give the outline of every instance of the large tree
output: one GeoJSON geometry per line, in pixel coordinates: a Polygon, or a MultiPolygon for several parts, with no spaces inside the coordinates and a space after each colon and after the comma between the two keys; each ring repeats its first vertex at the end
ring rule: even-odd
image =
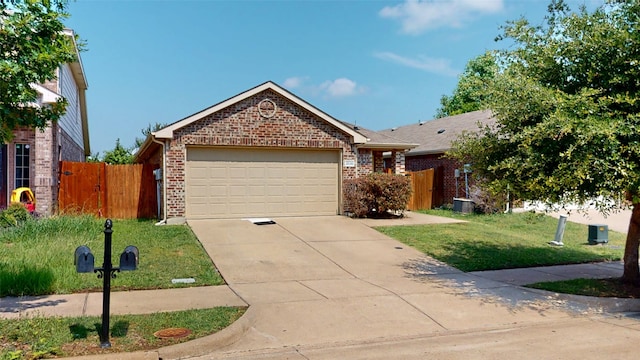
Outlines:
{"type": "Polygon", "coordinates": [[[481,109],[485,100],[487,92],[487,85],[495,76],[498,70],[498,66],[493,52],[486,52],[468,62],[463,73],[460,76],[456,87],[451,96],[443,95],[440,100],[441,106],[436,112],[435,117],[440,118],[475,111],[481,109]]]}
{"type": "Polygon", "coordinates": [[[604,214],[614,208],[614,200],[624,193],[632,206],[632,214],[625,248],[623,282],[640,284],[638,249],[640,238],[640,1],[634,0],[607,3],[591,11],[583,7],[572,13],[562,1],[552,1],[545,23],[535,27],[524,18],[505,24],[502,38],[513,42],[511,48],[500,53],[500,72],[487,88],[487,107],[493,110],[498,122],[497,126],[484,129],[477,134],[467,134],[454,145],[458,148],[451,154],[466,162],[472,162],[476,173],[485,178],[494,189],[507,189],[523,199],[538,200],[550,203],[593,202],[604,214]]]}
{"type": "Polygon", "coordinates": [[[76,61],[76,52],[70,37],[63,33],[64,27],[62,20],[67,16],[65,9],[67,4],[66,0],[0,0],[0,144],[11,139],[13,130],[18,127],[44,128],[51,122],[55,122],[64,114],[67,102],[61,97],[57,102],[43,106],[38,106],[38,92],[33,85],[44,83],[55,78],[57,67],[61,64],[76,61]]]}

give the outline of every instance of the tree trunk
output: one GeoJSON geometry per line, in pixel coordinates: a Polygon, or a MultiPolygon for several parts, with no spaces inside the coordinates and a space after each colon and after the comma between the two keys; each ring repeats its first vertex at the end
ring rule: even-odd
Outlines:
{"type": "Polygon", "coordinates": [[[640,233],[640,203],[633,202],[632,211],[626,242],[624,256],[624,270],[622,278],[622,282],[628,284],[632,284],[640,286],[640,280],[639,255],[640,233]]]}

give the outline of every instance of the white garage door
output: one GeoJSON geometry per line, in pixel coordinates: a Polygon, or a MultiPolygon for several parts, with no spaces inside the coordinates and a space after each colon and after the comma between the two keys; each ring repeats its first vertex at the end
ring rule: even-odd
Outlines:
{"type": "Polygon", "coordinates": [[[339,152],[334,150],[317,151],[313,150],[221,149],[192,147],[187,150],[186,212],[188,218],[223,218],[334,215],[338,213],[339,201],[339,152]]]}

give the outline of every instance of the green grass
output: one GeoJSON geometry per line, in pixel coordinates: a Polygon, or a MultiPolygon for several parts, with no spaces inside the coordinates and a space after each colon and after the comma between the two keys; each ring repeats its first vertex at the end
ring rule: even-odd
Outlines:
{"type": "Polygon", "coordinates": [[[640,298],[640,288],[636,286],[628,284],[623,284],[620,278],[609,278],[605,279],[575,279],[563,281],[537,283],[526,285],[527,287],[555,292],[587,296],[606,297],[629,298],[640,298]]]}
{"type": "Polygon", "coordinates": [[[111,349],[100,349],[99,332],[102,320],[98,317],[84,317],[68,318],[54,317],[48,318],[37,316],[14,319],[0,319],[0,359],[33,359],[90,355],[94,354],[136,351],[153,349],[187,341],[214,333],[230,325],[244,313],[244,308],[221,307],[205,310],[194,310],[146,315],[115,315],[110,318],[111,329],[110,334],[111,349]],[[154,332],[167,328],[186,328],[192,331],[189,336],[178,339],[159,339],[154,336],[154,332]]]}
{"type": "MultiPolygon", "coordinates": [[[[81,245],[88,245],[95,257],[95,267],[102,267],[104,252],[104,220],[88,216],[62,216],[43,219],[32,219],[17,227],[0,230],[0,296],[11,296],[60,294],[89,291],[102,291],[102,282],[92,273],[77,274],[73,261],[75,249],[81,245]]],[[[112,263],[117,267],[119,263],[119,255],[127,245],[136,245],[139,250],[139,265],[136,271],[117,273],[117,277],[111,281],[113,291],[123,290],[165,288],[191,286],[218,285],[223,283],[212,262],[188,226],[155,226],[153,220],[113,220],[112,263]],[[172,278],[196,278],[195,284],[190,285],[170,283],[172,278]]]]}
{"type": "Polygon", "coordinates": [[[567,221],[563,239],[564,247],[555,247],[548,244],[555,236],[558,220],[545,214],[524,213],[483,215],[469,214],[465,215],[443,210],[431,210],[427,214],[457,218],[467,223],[380,227],[377,230],[421,251],[430,256],[466,272],[471,271],[491,270],[618,260],[622,258],[625,239],[625,234],[609,231],[609,243],[604,245],[589,245],[587,238],[588,234],[588,226],[567,221]]]}

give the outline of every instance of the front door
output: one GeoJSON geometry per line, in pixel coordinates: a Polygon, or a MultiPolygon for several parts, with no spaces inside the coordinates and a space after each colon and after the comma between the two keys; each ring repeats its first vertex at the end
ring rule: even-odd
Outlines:
{"type": "Polygon", "coordinates": [[[8,145],[4,144],[0,146],[0,208],[6,208],[8,204],[7,203],[7,179],[8,175],[7,166],[7,146],[8,145]]]}

